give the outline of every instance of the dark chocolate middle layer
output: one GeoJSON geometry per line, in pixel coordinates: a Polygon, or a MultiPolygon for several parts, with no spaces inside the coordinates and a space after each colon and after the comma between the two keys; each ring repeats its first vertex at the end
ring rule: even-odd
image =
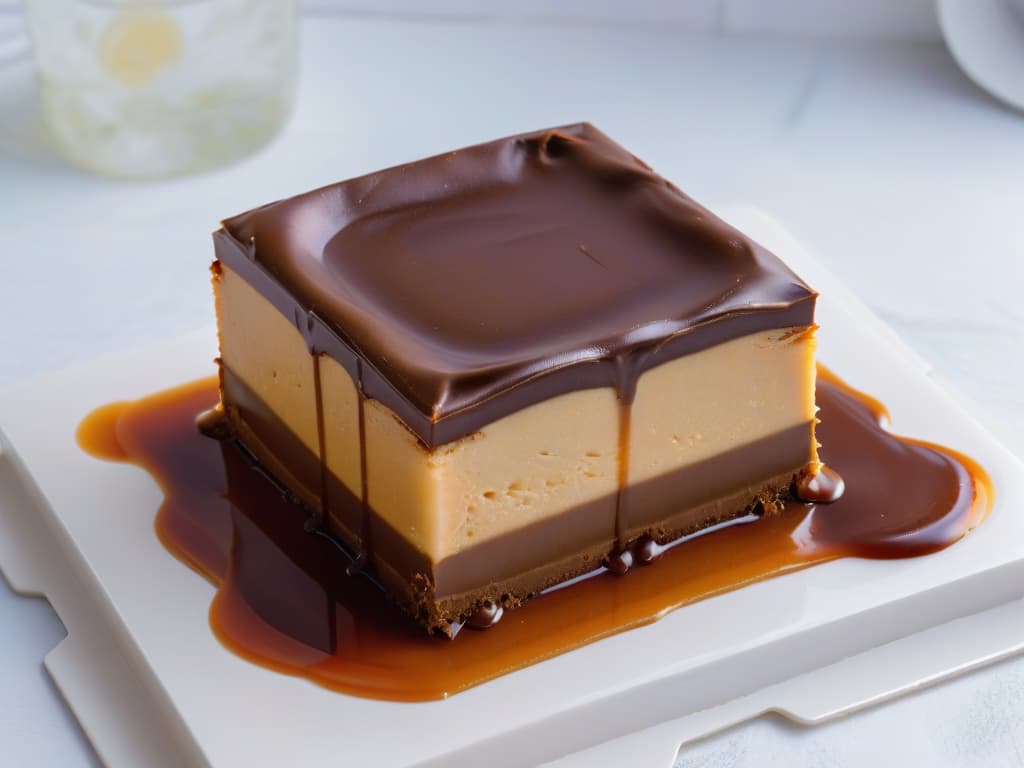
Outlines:
{"type": "Polygon", "coordinates": [[[312,351],[328,353],[349,370],[364,394],[392,408],[429,448],[456,439],[516,410],[565,392],[601,386],[616,386],[625,403],[631,400],[638,374],[660,363],[757,331],[813,324],[815,293],[771,253],[710,213],[594,127],[582,124],[501,139],[340,183],[229,218],[214,236],[218,258],[271,300],[300,329],[312,351]]]}

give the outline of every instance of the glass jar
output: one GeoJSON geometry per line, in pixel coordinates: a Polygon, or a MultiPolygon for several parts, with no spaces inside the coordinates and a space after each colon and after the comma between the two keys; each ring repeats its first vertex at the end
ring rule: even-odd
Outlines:
{"type": "Polygon", "coordinates": [[[277,133],[290,112],[294,98],[298,49],[298,0],[26,0],[27,17],[36,52],[43,118],[59,151],[72,162],[93,171],[123,177],[157,177],[207,169],[239,159],[266,143],[277,133]]]}

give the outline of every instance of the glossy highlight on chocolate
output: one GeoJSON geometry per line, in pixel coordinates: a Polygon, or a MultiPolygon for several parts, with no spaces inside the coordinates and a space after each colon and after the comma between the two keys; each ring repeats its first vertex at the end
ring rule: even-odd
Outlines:
{"type": "MultiPolygon", "coordinates": [[[[210,614],[213,630],[225,645],[243,657],[283,673],[297,675],[349,695],[411,702],[441,698],[612,634],[646,624],[681,606],[757,581],[839,557],[890,558],[922,556],[952,544],[982,522],[990,507],[991,488],[984,470],[967,457],[949,449],[892,435],[885,427],[885,409],[822,370],[818,387],[824,459],[846,480],[845,494],[829,506],[791,502],[779,511],[724,526],[665,548],[639,542],[634,556],[641,565],[622,577],[598,569],[589,577],[532,599],[483,632],[462,631],[454,640],[425,636],[418,625],[391,605],[369,577],[346,575],[346,562],[331,539],[308,532],[306,511],[287,497],[232,441],[204,438],[196,424],[197,416],[217,404],[216,379],[206,379],[139,400],[102,407],[84,421],[77,436],[84,450],[102,458],[133,463],[150,471],[166,495],[156,519],[157,534],[170,552],[218,586],[210,614]]],[[[496,611],[474,618],[473,623],[492,624],[496,611]]]]}

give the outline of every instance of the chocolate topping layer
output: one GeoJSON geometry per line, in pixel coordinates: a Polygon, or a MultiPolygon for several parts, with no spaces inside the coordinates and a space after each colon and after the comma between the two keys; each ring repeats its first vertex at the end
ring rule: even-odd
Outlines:
{"type": "Polygon", "coordinates": [[[564,392],[598,386],[616,386],[624,403],[631,400],[637,376],[654,365],[754,331],[812,324],[816,294],[773,255],[707,211],[591,125],[584,123],[495,141],[342,182],[230,218],[215,235],[218,256],[293,319],[314,352],[331,354],[351,372],[365,395],[388,404],[429,447],[451,441],[516,410],[564,392]]]}

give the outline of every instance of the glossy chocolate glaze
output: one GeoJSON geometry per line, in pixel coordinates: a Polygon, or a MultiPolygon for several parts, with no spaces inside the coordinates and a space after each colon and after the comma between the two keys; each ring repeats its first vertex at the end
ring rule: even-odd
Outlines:
{"type": "MultiPolygon", "coordinates": [[[[535,598],[483,632],[462,631],[454,641],[425,636],[418,625],[391,606],[369,578],[348,576],[334,541],[308,533],[306,511],[287,497],[230,442],[207,439],[197,429],[196,416],[217,403],[216,380],[207,379],[137,401],[105,406],[86,419],[79,431],[79,443],[92,454],[145,467],[163,488],[166,498],[156,517],[156,531],[170,552],[218,585],[210,614],[212,627],[225,646],[260,664],[356,696],[407,701],[437,699],[618,632],[655,621],[670,610],[749,583],[839,557],[892,558],[924,555],[952,544],[980,523],[989,510],[991,491],[985,471],[968,458],[948,449],[894,436],[884,429],[885,409],[823,372],[818,387],[824,459],[844,477],[847,489],[839,500],[826,506],[792,502],[774,513],[746,518],[668,547],[641,539],[630,552],[640,565],[621,578],[598,568],[592,576],[535,598]]],[[[493,623],[497,609],[470,618],[470,626],[493,623]]]]}
{"type": "Polygon", "coordinates": [[[840,474],[830,467],[823,466],[815,473],[807,474],[799,479],[794,485],[794,494],[797,499],[805,502],[823,504],[833,503],[841,498],[845,490],[845,482],[840,474]]]}
{"type": "Polygon", "coordinates": [[[329,353],[348,369],[361,392],[390,406],[429,448],[452,441],[521,408],[567,391],[615,385],[624,403],[630,402],[638,374],[660,363],[755,331],[812,325],[816,294],[772,254],[711,214],[591,125],[579,124],[498,140],[343,182],[229,218],[214,236],[218,259],[241,275],[293,321],[313,351],[329,353]]]}

